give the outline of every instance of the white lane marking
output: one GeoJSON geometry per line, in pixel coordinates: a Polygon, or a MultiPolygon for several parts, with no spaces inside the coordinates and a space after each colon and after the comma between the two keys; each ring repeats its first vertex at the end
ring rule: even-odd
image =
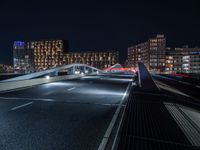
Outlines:
{"type": "Polygon", "coordinates": [[[75,89],[77,87],[74,87],[67,89],[67,91],[71,91],[75,89]]]}
{"type": "Polygon", "coordinates": [[[55,99],[49,99],[35,98],[28,98],[14,97],[0,97],[0,99],[11,100],[21,99],[22,100],[30,100],[33,101],[31,100],[45,101],[55,101],[55,99]]]}
{"type": "MultiPolygon", "coordinates": [[[[122,123],[124,116],[126,108],[127,105],[124,105],[124,108],[121,119],[120,120],[118,128],[116,133],[115,136],[112,146],[111,150],[114,150],[116,145],[116,143],[119,133],[122,123]]],[[[137,84],[133,82],[132,81],[132,86],[137,84]]]]}
{"type": "Polygon", "coordinates": [[[194,110],[190,108],[184,106],[178,105],[179,108],[193,121],[198,128],[199,131],[200,129],[200,112],[198,110],[194,110]]]}
{"type": "Polygon", "coordinates": [[[33,102],[29,102],[15,107],[11,108],[12,112],[14,110],[16,110],[23,107],[30,105],[34,102],[32,101],[33,102]]]}
{"type": "Polygon", "coordinates": [[[175,104],[169,103],[165,103],[164,102],[165,106],[171,115],[179,126],[180,128],[183,132],[192,145],[193,146],[199,147],[200,145],[200,136],[199,129],[198,129],[193,125],[193,121],[192,123],[190,119],[189,121],[187,114],[184,114],[186,113],[182,111],[180,107],[175,104]]]}
{"type": "Polygon", "coordinates": [[[98,148],[98,150],[103,150],[105,149],[109,138],[111,134],[113,128],[120,112],[121,108],[123,105],[124,100],[127,94],[128,90],[132,84],[130,83],[132,82],[130,82],[126,89],[126,90],[118,107],[108,127],[100,144],[98,148]]]}
{"type": "Polygon", "coordinates": [[[111,150],[114,150],[116,145],[117,138],[119,134],[120,129],[122,124],[122,120],[123,120],[126,108],[126,104],[124,107],[124,108],[121,119],[120,120],[118,128],[116,133],[115,136],[112,146],[111,150]]]}

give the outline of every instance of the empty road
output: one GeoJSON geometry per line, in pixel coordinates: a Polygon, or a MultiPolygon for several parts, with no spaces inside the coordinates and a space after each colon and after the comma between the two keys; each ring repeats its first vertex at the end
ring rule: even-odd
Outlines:
{"type": "Polygon", "coordinates": [[[68,80],[39,85],[15,91],[11,91],[0,94],[0,149],[7,150],[14,150],[19,149],[34,150],[43,149],[41,150],[84,149],[98,149],[106,132],[107,132],[114,115],[119,107],[124,107],[125,102],[123,102],[127,89],[131,80],[127,78],[120,77],[112,78],[108,76],[86,76],[81,78],[72,80],[68,80]]]}

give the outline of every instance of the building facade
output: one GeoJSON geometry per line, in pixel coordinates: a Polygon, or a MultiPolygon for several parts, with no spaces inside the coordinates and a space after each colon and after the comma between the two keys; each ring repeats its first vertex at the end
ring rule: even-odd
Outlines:
{"type": "Polygon", "coordinates": [[[165,71],[165,61],[166,45],[166,37],[165,39],[164,35],[158,35],[154,38],[150,38],[148,42],[149,59],[148,58],[149,69],[157,72],[161,72],[165,71]]]}
{"type": "Polygon", "coordinates": [[[195,73],[200,74],[200,48],[189,48],[187,45],[186,47],[178,48],[167,48],[166,51],[166,72],[169,73],[195,73]]]}
{"type": "Polygon", "coordinates": [[[148,55],[148,42],[146,42],[133,46],[129,47],[128,50],[128,60],[127,58],[128,67],[137,67],[137,63],[139,62],[143,62],[146,66],[149,66],[148,59],[149,58],[148,55]]]}
{"type": "Polygon", "coordinates": [[[136,67],[138,62],[140,62],[144,63],[147,68],[152,71],[161,72],[165,71],[165,60],[166,42],[166,37],[165,39],[164,35],[157,35],[156,37],[148,39],[148,41],[143,43],[138,44],[134,46],[129,47],[128,50],[128,66],[131,67],[136,67]]]}
{"type": "Polygon", "coordinates": [[[33,55],[34,61],[34,69],[37,70],[44,70],[55,67],[63,65],[63,57],[65,53],[67,53],[69,48],[68,41],[62,40],[45,40],[41,41],[31,41],[27,42],[27,49],[33,49],[34,51],[34,57],[33,55]]]}
{"type": "Polygon", "coordinates": [[[14,67],[15,71],[24,72],[30,72],[34,71],[43,70],[54,67],[59,66],[63,64],[63,54],[67,52],[69,48],[68,41],[62,40],[40,40],[38,41],[15,41],[14,44],[13,48],[14,60],[14,67]]]}
{"type": "Polygon", "coordinates": [[[15,71],[20,72],[25,72],[27,70],[31,70],[29,69],[33,67],[33,59],[30,58],[33,56],[33,51],[31,50],[26,49],[26,42],[22,41],[15,41],[13,47],[13,62],[14,66],[13,66],[15,71]]]}
{"type": "Polygon", "coordinates": [[[68,41],[62,40],[41,40],[37,41],[18,41],[14,42],[13,50],[14,58],[14,67],[15,71],[20,72],[26,73],[44,70],[55,67],[74,63],[78,63],[87,64],[100,69],[109,67],[117,63],[118,63],[118,51],[110,50],[112,51],[107,51],[97,52],[93,51],[89,52],[70,52],[68,51],[69,47],[68,41]]]}
{"type": "Polygon", "coordinates": [[[13,73],[13,66],[12,65],[8,65],[0,64],[0,73],[13,73]]]}
{"type": "Polygon", "coordinates": [[[89,52],[74,52],[66,53],[64,57],[63,62],[65,64],[79,63],[83,64],[87,64],[94,67],[101,69],[109,67],[117,63],[118,63],[118,51],[110,50],[112,51],[98,52],[93,51],[89,52]]]}

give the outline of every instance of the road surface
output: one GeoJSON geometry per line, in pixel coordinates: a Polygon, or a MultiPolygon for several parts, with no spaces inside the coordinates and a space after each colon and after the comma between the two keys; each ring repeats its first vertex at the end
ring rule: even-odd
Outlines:
{"type": "Polygon", "coordinates": [[[105,76],[86,76],[79,79],[62,81],[39,85],[29,88],[0,94],[0,149],[7,150],[25,149],[26,150],[57,150],[68,149],[72,150],[77,149],[98,149],[116,111],[122,101],[123,101],[124,95],[131,80],[123,77],[112,78],[105,76]]]}

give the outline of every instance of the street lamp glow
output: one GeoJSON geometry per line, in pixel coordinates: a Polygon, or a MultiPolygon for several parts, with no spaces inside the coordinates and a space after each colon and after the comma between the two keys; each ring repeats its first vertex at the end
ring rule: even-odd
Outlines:
{"type": "Polygon", "coordinates": [[[47,74],[46,79],[50,79],[50,76],[48,75],[47,74]]]}

